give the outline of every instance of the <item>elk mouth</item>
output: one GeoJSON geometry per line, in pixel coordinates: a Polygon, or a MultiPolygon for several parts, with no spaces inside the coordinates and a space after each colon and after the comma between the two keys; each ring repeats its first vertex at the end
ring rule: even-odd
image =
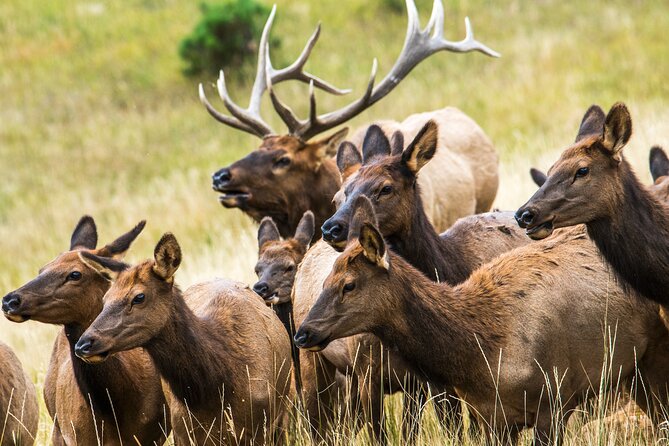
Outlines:
{"type": "Polygon", "coordinates": [[[12,322],[18,323],[27,322],[30,318],[30,316],[26,315],[18,314],[10,312],[4,312],[5,318],[12,322]]]}
{"type": "Polygon", "coordinates": [[[278,292],[276,292],[271,295],[263,298],[267,306],[278,304],[280,301],[280,299],[278,295],[278,292]]]}
{"type": "Polygon", "coordinates": [[[108,352],[103,352],[92,355],[82,355],[80,356],[78,355],[81,360],[88,364],[98,364],[103,362],[109,357],[110,353],[107,351],[108,352]]]}
{"type": "Polygon", "coordinates": [[[546,238],[552,234],[554,230],[554,223],[553,225],[554,218],[552,218],[542,223],[526,227],[526,235],[534,240],[541,240],[546,238]]]}
{"type": "Polygon", "coordinates": [[[311,352],[318,352],[324,350],[328,346],[331,341],[331,335],[312,333],[309,335],[304,336],[303,333],[301,337],[299,330],[295,338],[294,342],[297,347],[311,352]]]}
{"type": "Polygon", "coordinates": [[[221,194],[219,196],[219,201],[224,207],[229,208],[240,207],[246,203],[251,197],[251,193],[241,190],[231,189],[227,189],[223,187],[218,187],[214,186],[213,189],[221,194]]]}

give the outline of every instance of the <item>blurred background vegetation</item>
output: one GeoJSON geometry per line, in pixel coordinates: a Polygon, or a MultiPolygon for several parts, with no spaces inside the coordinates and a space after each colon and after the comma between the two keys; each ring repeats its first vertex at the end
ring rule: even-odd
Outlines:
{"type": "MultiPolygon", "coordinates": [[[[127,258],[132,261],[150,256],[160,233],[174,231],[186,255],[177,279],[183,286],[217,275],[252,282],[256,248],[254,224],[238,211],[222,209],[210,185],[210,173],[247,153],[259,144],[256,138],[223,126],[211,118],[198,101],[197,84],[203,81],[210,93],[216,76],[207,72],[187,78],[188,64],[179,58],[179,43],[194,30],[202,15],[197,2],[170,0],[81,1],[59,0],[2,0],[0,10],[0,296],[32,278],[41,266],[68,247],[70,233],[82,213],[95,216],[102,244],[146,218],[149,223],[127,258]]],[[[491,137],[500,153],[502,178],[496,207],[514,210],[534,189],[527,171],[531,165],[547,169],[561,148],[572,141],[584,110],[594,102],[607,109],[614,101],[625,101],[631,108],[636,132],[626,153],[646,182],[649,178],[646,165],[649,145],[666,143],[669,130],[669,62],[666,32],[669,27],[669,8],[664,0],[567,2],[556,0],[524,1],[446,0],[445,37],[458,41],[464,34],[464,16],[470,16],[477,39],[502,53],[501,60],[477,54],[438,53],[415,69],[389,97],[351,122],[352,127],[379,118],[403,119],[408,114],[454,105],[473,117],[491,137]]],[[[384,75],[402,47],[406,22],[403,3],[395,0],[280,1],[272,35],[282,42],[271,54],[278,67],[294,59],[319,20],[324,28],[307,68],[313,73],[360,95],[375,56],[384,75]]],[[[31,322],[20,325],[0,320],[0,338],[14,346],[37,383],[42,381],[56,329],[31,322]]],[[[249,66],[227,71],[232,96],[245,104],[252,82],[254,55],[249,66]]],[[[282,83],[281,95],[303,116],[308,106],[306,86],[282,83]]],[[[334,109],[352,99],[319,95],[319,106],[322,111],[334,109]]],[[[431,10],[431,0],[416,1],[425,25],[431,10]]],[[[280,123],[266,100],[263,114],[276,129],[280,123]]]]}

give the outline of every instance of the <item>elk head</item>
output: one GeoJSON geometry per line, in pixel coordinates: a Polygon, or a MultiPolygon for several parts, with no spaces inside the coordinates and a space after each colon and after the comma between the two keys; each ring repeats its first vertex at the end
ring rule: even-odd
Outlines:
{"type": "Polygon", "coordinates": [[[291,294],[297,267],[301,262],[308,248],[314,234],[314,217],[312,211],[307,211],[303,216],[293,238],[282,240],[277,227],[270,217],[265,217],[261,222],[258,232],[259,258],[255,267],[255,271],[259,280],[253,285],[253,289],[268,305],[286,303],[291,301],[291,294]]]}
{"type": "Polygon", "coordinates": [[[107,245],[97,249],[97,232],[95,222],[91,216],[83,216],[73,231],[70,244],[70,250],[60,255],[40,269],[38,276],[18,289],[6,295],[2,300],[2,309],[6,318],[14,322],[22,322],[32,319],[45,323],[66,325],[76,323],[87,327],[102,309],[102,297],[110,285],[111,278],[107,270],[95,268],[79,255],[83,252],[93,254],[104,260],[117,262],[125,253],[144,227],[146,222],[141,221],[136,227],[107,245]]]}
{"type": "Polygon", "coordinates": [[[375,315],[384,310],[382,303],[386,294],[392,292],[387,285],[388,274],[390,266],[386,245],[379,231],[374,224],[375,218],[372,205],[366,197],[362,196],[356,200],[357,208],[353,218],[353,224],[346,250],[336,259],[332,270],[323,285],[323,291],[303,322],[295,336],[295,344],[300,348],[316,351],[324,349],[331,341],[363,332],[371,331],[375,324],[375,315]]]}
{"type": "Polygon", "coordinates": [[[97,269],[112,271],[116,274],[116,279],[104,297],[104,306],[102,311],[78,341],[75,347],[75,354],[86,362],[93,363],[104,361],[109,355],[144,345],[159,333],[173,315],[174,299],[174,275],[181,262],[181,251],[175,236],[167,232],[159,241],[154,251],[154,259],[145,261],[130,268],[87,252],[81,252],[80,256],[97,269]]]}
{"type": "MultiPolygon", "coordinates": [[[[341,250],[347,245],[349,222],[355,210],[356,197],[365,196],[370,200],[374,207],[381,233],[388,237],[403,229],[410,222],[417,207],[423,206],[416,181],[418,173],[436,153],[438,128],[435,122],[429,120],[423,127],[403,152],[402,149],[402,137],[394,135],[392,145],[379,126],[371,125],[365,135],[362,151],[362,167],[345,181],[343,193],[338,193],[338,211],[322,225],[323,239],[336,249],[341,250]]],[[[355,161],[354,151],[343,143],[337,158],[339,167],[343,175],[355,161]]]]}
{"type": "Polygon", "coordinates": [[[319,170],[328,154],[332,153],[347,130],[342,130],[325,139],[314,142],[310,139],[348,121],[387,95],[423,60],[441,50],[461,53],[477,51],[497,58],[499,54],[474,39],[469,19],[465,19],[466,35],[460,43],[443,39],[443,6],[440,0],[435,0],[431,17],[427,27],[421,30],[417,9],[413,0],[407,0],[408,24],[404,45],[398,58],[388,74],[375,86],[376,59],[373,64],[370,79],[362,96],[339,110],[319,115],[316,109],[315,88],[337,95],[348,93],[305,71],[304,67],[320,34],[319,25],[294,63],[284,69],[275,69],[272,65],[269,49],[269,35],[276,11],[274,6],[260,38],[257,71],[248,108],[243,108],[232,101],[227,91],[224,74],[221,70],[217,84],[218,92],[230,115],[225,115],[214,108],[205,95],[203,86],[198,87],[200,98],[209,113],[221,123],[263,138],[262,146],[245,158],[213,174],[213,189],[222,194],[220,200],[225,207],[238,207],[258,221],[265,216],[273,216],[284,238],[290,236],[300,216],[307,209],[315,210],[317,202],[304,209],[295,209],[292,216],[286,216],[286,205],[294,202],[305,193],[320,187],[322,192],[314,199],[321,200],[326,194],[328,203],[339,186],[339,178],[334,171],[335,184],[317,184],[313,175],[328,175],[319,170]],[[273,86],[288,79],[310,84],[310,110],[307,119],[299,119],[292,110],[278,98],[273,86]],[[279,136],[260,115],[260,102],[265,91],[269,92],[270,99],[277,113],[289,129],[288,135],[279,136]]]}
{"type": "Polygon", "coordinates": [[[546,181],[524,206],[516,211],[516,219],[521,227],[526,229],[527,235],[534,239],[542,239],[552,234],[555,228],[565,227],[597,220],[610,214],[618,191],[616,187],[620,180],[620,167],[623,163],[622,150],[631,137],[632,127],[631,118],[626,105],[617,102],[606,116],[600,107],[592,105],[583,118],[575,143],[564,151],[561,156],[548,172],[546,181]]]}

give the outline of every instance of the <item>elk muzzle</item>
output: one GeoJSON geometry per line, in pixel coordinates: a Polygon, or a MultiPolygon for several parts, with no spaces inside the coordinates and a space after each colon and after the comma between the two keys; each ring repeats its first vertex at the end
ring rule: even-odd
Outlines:
{"type": "Polygon", "coordinates": [[[279,299],[278,294],[276,291],[271,290],[269,284],[264,281],[259,281],[253,285],[253,291],[261,297],[263,298],[264,302],[268,305],[276,304],[279,303],[279,299]]]}
{"type": "Polygon", "coordinates": [[[342,252],[346,246],[348,235],[348,224],[338,219],[333,217],[325,221],[321,228],[323,239],[324,240],[337,251],[342,252]]]}
{"type": "Polygon", "coordinates": [[[317,352],[325,349],[330,342],[330,338],[327,334],[311,329],[303,324],[294,336],[294,344],[299,348],[314,352],[317,352]]]}
{"type": "Polygon", "coordinates": [[[83,335],[75,345],[75,355],[85,362],[91,364],[99,363],[105,361],[109,355],[109,351],[102,348],[102,342],[91,335],[83,335]]]}
{"type": "Polygon", "coordinates": [[[31,317],[19,314],[22,301],[20,295],[16,293],[10,293],[3,297],[2,302],[2,310],[6,318],[11,321],[19,323],[27,321],[31,317]]]}
{"type": "Polygon", "coordinates": [[[213,190],[220,193],[219,201],[225,208],[243,207],[252,195],[234,184],[233,177],[233,171],[227,167],[219,170],[212,175],[212,186],[213,190]]]}
{"type": "Polygon", "coordinates": [[[526,229],[526,235],[534,240],[541,240],[551,235],[554,229],[553,220],[555,219],[552,217],[546,219],[542,218],[539,212],[526,204],[522,207],[518,209],[514,216],[518,224],[521,228],[526,229]]]}

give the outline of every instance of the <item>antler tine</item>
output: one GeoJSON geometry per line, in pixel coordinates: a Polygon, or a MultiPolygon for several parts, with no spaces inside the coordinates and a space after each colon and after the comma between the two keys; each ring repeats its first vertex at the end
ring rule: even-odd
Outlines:
{"type": "Polygon", "coordinates": [[[302,121],[302,125],[293,134],[305,139],[336,126],[356,116],[388,94],[422,61],[436,52],[443,50],[461,53],[475,51],[479,51],[489,56],[496,57],[501,56],[497,52],[475,40],[469,19],[465,18],[466,36],[462,41],[457,42],[447,41],[443,37],[444,10],[441,0],[434,0],[433,9],[430,20],[424,30],[420,30],[420,22],[417,9],[414,0],[406,0],[408,24],[403,47],[394,65],[385,77],[374,88],[372,79],[363,97],[337,111],[314,117],[310,116],[309,121],[302,121]]]}
{"type": "Polygon", "coordinates": [[[256,104],[250,104],[248,110],[243,109],[230,99],[226,86],[224,73],[221,69],[217,84],[217,88],[221,99],[228,110],[233,116],[250,127],[255,130],[255,134],[264,136],[273,133],[273,130],[260,117],[259,113],[253,113],[251,109],[255,109],[256,104]]]}
{"type": "Polygon", "coordinates": [[[300,127],[301,123],[290,107],[284,104],[277,96],[274,90],[270,73],[268,70],[266,77],[267,87],[272,104],[280,117],[286,125],[291,134],[295,133],[296,129],[300,127]]]}
{"type": "Polygon", "coordinates": [[[205,107],[211,116],[215,118],[218,121],[224,124],[251,134],[256,134],[255,130],[245,124],[234,118],[225,115],[217,111],[210,103],[206,97],[202,83],[200,83],[198,88],[199,96],[201,102],[205,107]]]}

